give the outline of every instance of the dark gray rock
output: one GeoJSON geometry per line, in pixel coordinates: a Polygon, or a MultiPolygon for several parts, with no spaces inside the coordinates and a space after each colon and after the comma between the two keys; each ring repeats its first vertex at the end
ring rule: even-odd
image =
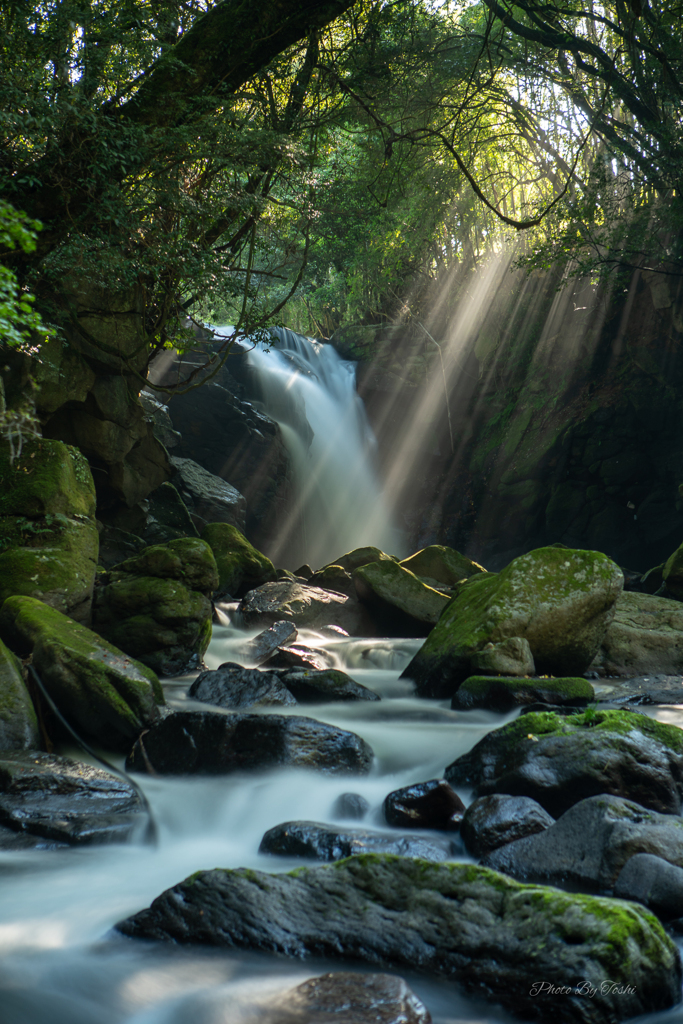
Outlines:
{"type": "Polygon", "coordinates": [[[471,676],[462,683],[452,698],[451,707],[457,710],[466,710],[480,708],[501,712],[506,712],[518,706],[540,703],[551,706],[585,706],[596,699],[592,685],[584,678],[576,678],[523,679],[487,676],[471,676]]]}
{"type": "Polygon", "coordinates": [[[264,584],[251,590],[241,601],[239,608],[245,627],[266,627],[280,620],[292,621],[297,627],[318,628],[331,625],[339,625],[350,634],[364,636],[375,635],[374,623],[363,607],[354,599],[297,581],[293,578],[264,584]]]}
{"type": "Polygon", "coordinates": [[[344,793],[338,797],[332,809],[332,816],[336,818],[350,820],[361,820],[366,817],[370,809],[370,804],[362,795],[355,793],[344,793]]]}
{"type": "Polygon", "coordinates": [[[482,864],[517,878],[558,885],[572,885],[588,891],[603,891],[612,889],[624,864],[637,853],[651,853],[683,868],[683,817],[660,814],[619,797],[602,795],[584,800],[574,806],[546,830],[505,845],[484,858],[482,864]]]}
{"type": "Polygon", "coordinates": [[[277,649],[265,663],[265,667],[269,668],[284,669],[292,668],[319,671],[330,668],[333,663],[332,657],[323,650],[309,647],[303,644],[293,644],[289,646],[284,646],[277,649]]]}
{"type": "Polygon", "coordinates": [[[25,832],[18,832],[8,827],[0,826],[0,850],[7,852],[32,849],[48,850],[57,849],[67,849],[69,844],[52,840],[48,840],[36,835],[32,835],[25,832]]]}
{"type": "Polygon", "coordinates": [[[140,800],[132,785],[107,772],[67,758],[34,751],[4,753],[0,758],[0,825],[17,833],[61,844],[76,845],[127,841],[141,833],[148,821],[140,800]]]}
{"type": "Polygon", "coordinates": [[[316,670],[302,669],[294,669],[278,673],[283,682],[299,703],[318,703],[332,701],[351,701],[355,700],[376,701],[381,699],[377,693],[357,682],[345,673],[335,669],[316,670]]]}
{"type": "Polygon", "coordinates": [[[261,665],[269,659],[279,647],[294,642],[299,634],[293,622],[281,621],[275,623],[242,646],[240,650],[240,655],[245,661],[250,662],[255,666],[261,665]]]}
{"type": "Polygon", "coordinates": [[[234,526],[244,533],[246,526],[246,500],[240,492],[225,480],[205,469],[192,459],[176,457],[171,457],[169,461],[175,472],[172,482],[191,514],[195,525],[201,527],[208,523],[224,522],[234,526]]]}
{"type": "Polygon", "coordinates": [[[639,852],[629,859],[620,872],[614,890],[615,895],[624,899],[635,900],[645,905],[660,917],[666,920],[679,919],[683,916],[683,868],[674,865],[656,855],[639,852]]]}
{"type": "Polygon", "coordinates": [[[520,884],[470,864],[437,864],[413,859],[367,855],[330,866],[303,867],[291,874],[268,874],[248,869],[201,871],[162,894],[146,909],[116,926],[126,935],[138,938],[277,952],[294,957],[326,956],[399,970],[421,971],[444,976],[526,1018],[551,1020],[557,1024],[604,1024],[668,1008],[680,1001],[681,969],[678,949],[655,918],[637,905],[520,884]],[[562,995],[531,987],[542,978],[567,991],[562,995]],[[594,997],[576,990],[580,981],[595,990],[594,997]],[[601,987],[606,978],[613,985],[601,987]]]}
{"type": "Polygon", "coordinates": [[[134,771],[176,775],[199,774],[225,774],[236,771],[259,770],[281,766],[314,769],[328,774],[367,773],[372,765],[373,753],[369,745],[356,734],[305,717],[276,715],[222,714],[211,712],[180,712],[171,715],[138,738],[126,766],[134,771]]]}
{"type": "Polygon", "coordinates": [[[145,526],[141,536],[147,545],[166,543],[174,539],[187,536],[198,537],[199,535],[188,510],[177,489],[166,480],[147,498],[147,517],[145,526]]]}
{"type": "Polygon", "coordinates": [[[540,713],[524,715],[487,735],[468,753],[459,758],[445,770],[445,778],[455,786],[473,786],[475,797],[497,793],[528,796],[536,800],[555,818],[579,801],[602,792],[629,798],[653,810],[673,814],[680,813],[683,785],[683,730],[654,721],[643,715],[621,710],[589,711],[563,716],[552,713],[540,713]]]}
{"type": "Polygon", "coordinates": [[[217,669],[203,672],[199,675],[188,690],[188,696],[205,703],[228,709],[241,709],[271,705],[290,706],[298,703],[277,674],[256,669],[246,669],[235,663],[225,663],[217,669]]]}
{"type": "Polygon", "coordinates": [[[277,996],[272,1007],[267,1007],[253,1024],[431,1024],[431,1017],[425,1006],[410,989],[404,980],[394,975],[339,972],[312,978],[293,989],[277,996]]]}
{"type": "Polygon", "coordinates": [[[554,819],[535,801],[528,797],[510,796],[494,794],[476,799],[466,810],[461,825],[461,836],[469,853],[476,858],[481,858],[496,849],[508,843],[542,831],[554,824],[554,819]]]}
{"type": "Polygon", "coordinates": [[[442,830],[458,830],[466,808],[458,795],[446,780],[440,779],[417,784],[391,792],[385,799],[383,808],[385,817],[389,825],[396,827],[423,828],[442,830]]]}
{"type": "Polygon", "coordinates": [[[259,852],[291,857],[300,857],[324,861],[335,861],[359,854],[371,853],[391,854],[404,857],[415,857],[430,861],[440,861],[449,859],[462,851],[461,846],[448,839],[390,834],[358,828],[345,830],[332,826],[310,821],[290,821],[276,826],[265,833],[260,845],[259,852]]]}

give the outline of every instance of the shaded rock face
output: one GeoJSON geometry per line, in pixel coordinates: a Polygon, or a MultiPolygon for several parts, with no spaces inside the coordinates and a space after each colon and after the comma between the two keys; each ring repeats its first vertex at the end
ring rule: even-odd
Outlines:
{"type": "Polygon", "coordinates": [[[451,978],[523,1017],[586,1024],[603,1024],[675,1005],[680,999],[681,968],[677,948],[656,919],[637,905],[520,884],[477,866],[460,864],[440,865],[417,860],[372,855],[355,857],[340,864],[300,869],[292,875],[272,875],[243,869],[200,872],[159,896],[148,908],[116,926],[131,937],[273,951],[298,957],[326,955],[396,969],[427,971],[451,978]],[[562,998],[543,990],[531,994],[533,982],[544,977],[569,990],[562,998]],[[594,999],[576,992],[578,978],[596,989],[594,999]],[[600,985],[606,977],[616,984],[607,991],[600,985]]]}
{"type": "Polygon", "coordinates": [[[344,793],[338,797],[332,809],[332,816],[344,820],[361,820],[366,817],[370,809],[370,804],[362,795],[355,793],[344,793]]]}
{"type": "Polygon", "coordinates": [[[386,974],[367,974],[340,972],[310,979],[293,989],[277,997],[277,1005],[263,1013],[254,1024],[431,1024],[431,1016],[424,1005],[401,978],[386,974]]]}
{"type": "Polygon", "coordinates": [[[298,631],[292,622],[280,621],[263,631],[250,641],[246,642],[240,649],[240,656],[248,663],[258,666],[267,660],[281,645],[285,645],[297,639],[298,631]]]}
{"type": "Polygon", "coordinates": [[[554,817],[558,817],[580,800],[603,793],[630,798],[653,810],[667,814],[679,814],[683,789],[683,733],[677,728],[657,723],[643,715],[625,711],[589,712],[563,716],[548,712],[528,714],[487,735],[468,753],[459,758],[445,770],[445,777],[453,785],[472,785],[476,796],[500,793],[534,798],[554,817]]]}
{"type": "Polygon", "coordinates": [[[387,561],[395,561],[393,558],[374,546],[366,546],[354,549],[336,558],[321,570],[334,567],[340,567],[346,572],[350,574],[356,569],[360,567],[371,563],[387,561]]]}
{"type": "Polygon", "coordinates": [[[542,831],[554,824],[554,819],[536,801],[526,797],[495,794],[476,799],[466,810],[461,823],[461,836],[469,853],[476,858],[481,858],[499,847],[511,842],[542,831]]]}
{"type": "Polygon", "coordinates": [[[21,664],[14,654],[0,640],[0,751],[15,751],[27,749],[37,749],[40,745],[38,724],[35,710],[22,676],[21,664]]]}
{"type": "Polygon", "coordinates": [[[334,565],[329,565],[306,578],[310,585],[318,587],[351,597],[355,598],[357,595],[353,578],[347,571],[340,566],[334,565]]]}
{"type": "Polygon", "coordinates": [[[483,861],[484,865],[517,878],[564,885],[569,884],[593,891],[612,889],[622,868],[631,857],[639,853],[650,853],[683,868],[683,818],[651,811],[631,801],[608,795],[601,795],[581,801],[575,805],[546,830],[509,843],[486,856],[483,861]]]}
{"type": "Polygon", "coordinates": [[[514,560],[498,574],[479,574],[462,584],[422,647],[404,671],[403,676],[415,680],[419,695],[437,697],[451,696],[470,672],[472,655],[477,654],[489,643],[497,643],[511,637],[524,637],[528,642],[539,674],[579,675],[586,669],[595,656],[614,613],[614,606],[623,586],[623,576],[618,566],[601,553],[549,547],[538,549],[514,560]]]}
{"type": "Polygon", "coordinates": [[[337,669],[311,670],[294,668],[284,673],[278,673],[286,686],[299,703],[322,703],[332,701],[350,701],[361,700],[376,701],[382,698],[372,690],[358,683],[345,673],[337,669]]]}
{"type": "Polygon", "coordinates": [[[231,772],[279,767],[298,767],[320,771],[327,774],[366,773],[370,770],[374,754],[368,744],[355,734],[311,719],[297,716],[230,714],[220,714],[213,712],[179,712],[168,716],[137,740],[126,766],[133,771],[175,775],[198,774],[226,774],[231,772]]]}
{"type": "Polygon", "coordinates": [[[404,857],[414,857],[429,861],[444,861],[461,851],[460,845],[448,839],[390,834],[358,828],[344,830],[337,827],[306,821],[293,821],[278,825],[266,832],[259,847],[259,852],[291,857],[299,857],[329,862],[367,853],[388,854],[404,857]]]}
{"type": "Polygon", "coordinates": [[[93,626],[100,634],[160,674],[173,675],[198,667],[210,641],[212,612],[209,594],[217,584],[218,576],[215,561],[208,545],[198,538],[182,538],[163,545],[151,546],[112,569],[104,585],[98,587],[93,610],[93,626]]]}
{"type": "Polygon", "coordinates": [[[535,675],[535,667],[533,657],[527,640],[519,637],[511,637],[497,644],[489,643],[480,651],[471,657],[470,662],[474,674],[497,676],[520,676],[535,675]]]}
{"type": "Polygon", "coordinates": [[[637,853],[629,859],[621,870],[614,887],[615,896],[625,899],[634,900],[645,905],[664,920],[683,919],[683,867],[677,866],[654,854],[646,853],[637,853]]]}
{"type": "Polygon", "coordinates": [[[601,668],[609,675],[636,676],[654,674],[683,674],[683,605],[666,598],[635,592],[625,592],[619,596],[615,606],[615,615],[606,632],[591,668],[601,668]]]}
{"type": "Polygon", "coordinates": [[[0,611],[0,637],[23,658],[32,654],[32,662],[50,696],[70,724],[80,733],[109,749],[127,751],[138,734],[158,719],[158,705],[164,703],[163,692],[154,671],[134,660],[90,630],[37,600],[27,597],[14,597],[7,600],[0,611]]]}
{"type": "Polygon", "coordinates": [[[400,565],[421,578],[427,578],[444,585],[450,587],[472,576],[486,571],[483,567],[452,548],[441,545],[430,545],[401,561],[400,565]]]}
{"type": "Polygon", "coordinates": [[[130,784],[90,765],[64,757],[32,751],[0,754],[0,824],[24,837],[37,837],[54,842],[72,845],[99,843],[124,842],[140,835],[146,824],[147,817],[138,795],[130,784]]]}
{"type": "Polygon", "coordinates": [[[467,710],[473,708],[482,708],[505,713],[516,706],[538,703],[563,706],[583,706],[596,699],[592,685],[584,678],[518,679],[497,678],[488,676],[471,676],[463,682],[452,698],[451,705],[453,709],[467,710]]]}
{"type": "Polygon", "coordinates": [[[374,624],[370,623],[367,613],[353,600],[323,589],[292,581],[271,582],[252,590],[242,599],[239,608],[245,627],[258,626],[266,627],[279,620],[292,621],[296,626],[313,628],[330,625],[338,625],[353,635],[374,635],[374,624]]]}
{"type": "Polygon", "coordinates": [[[441,830],[459,829],[465,809],[465,805],[446,780],[440,779],[417,784],[394,791],[386,796],[383,807],[385,818],[389,825],[396,827],[425,828],[441,830]]]}
{"type": "Polygon", "coordinates": [[[0,603],[8,597],[18,594],[37,598],[80,621],[89,621],[99,543],[95,520],[95,486],[87,461],[79,451],[61,442],[29,437],[24,442],[21,453],[13,462],[7,442],[0,445],[0,603]]]}
{"type": "Polygon", "coordinates": [[[210,522],[202,531],[202,539],[209,544],[215,558],[218,572],[217,596],[240,596],[249,590],[276,579],[274,566],[270,560],[249,543],[237,526],[224,522],[210,522]]]}
{"type": "Polygon", "coordinates": [[[202,530],[207,523],[228,523],[243,532],[246,526],[246,499],[237,489],[220,477],[210,472],[193,460],[173,456],[170,461],[175,473],[171,480],[190,511],[196,526],[202,530]]]}
{"type": "Polygon", "coordinates": [[[448,597],[424,583],[410,571],[392,560],[386,560],[369,563],[354,570],[352,576],[359,600],[368,606],[379,623],[393,632],[399,631],[399,635],[423,635],[437,622],[448,602],[448,597]]]}
{"type": "Polygon", "coordinates": [[[294,697],[281,680],[276,673],[245,669],[237,664],[227,663],[214,670],[201,673],[192,684],[188,692],[188,696],[205,703],[228,709],[238,709],[271,705],[291,706],[297,703],[294,697]]]}
{"type": "Polygon", "coordinates": [[[269,669],[289,670],[294,669],[320,671],[330,668],[334,661],[333,657],[325,651],[294,642],[277,649],[264,665],[269,669]]]}

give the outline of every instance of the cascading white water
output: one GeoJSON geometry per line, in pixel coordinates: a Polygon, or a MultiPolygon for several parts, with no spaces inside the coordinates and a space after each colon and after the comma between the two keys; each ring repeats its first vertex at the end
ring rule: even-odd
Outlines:
{"type": "Polygon", "coordinates": [[[355,387],[355,364],[341,359],[332,346],[279,327],[272,332],[276,342],[268,352],[258,344],[246,356],[255,372],[263,395],[263,410],[280,425],[294,474],[295,500],[289,520],[282,524],[272,557],[278,563],[293,568],[305,562],[317,568],[355,547],[372,544],[392,554],[403,554],[400,536],[393,526],[374,466],[376,442],[355,387]]]}

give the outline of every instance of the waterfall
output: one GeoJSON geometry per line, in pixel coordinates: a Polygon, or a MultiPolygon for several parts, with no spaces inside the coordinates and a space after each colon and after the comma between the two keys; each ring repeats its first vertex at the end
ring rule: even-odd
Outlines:
{"type": "Polygon", "coordinates": [[[276,563],[292,568],[306,562],[316,569],[353,548],[372,544],[392,554],[402,554],[400,535],[393,526],[374,465],[376,442],[355,387],[355,364],[341,359],[333,346],[303,336],[283,327],[271,330],[275,342],[268,352],[260,344],[248,351],[247,360],[257,378],[264,412],[279,424],[289,455],[294,479],[294,504],[289,518],[277,532],[276,548],[269,553],[276,563]]]}

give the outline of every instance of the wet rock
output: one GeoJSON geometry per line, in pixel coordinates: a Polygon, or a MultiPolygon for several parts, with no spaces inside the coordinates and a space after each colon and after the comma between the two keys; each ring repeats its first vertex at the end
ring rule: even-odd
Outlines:
{"type": "Polygon", "coordinates": [[[141,535],[146,545],[166,544],[170,541],[184,537],[198,537],[199,535],[188,510],[176,488],[166,480],[147,499],[147,515],[145,525],[141,535]]]}
{"type": "Polygon", "coordinates": [[[368,616],[357,602],[326,590],[290,580],[264,584],[252,590],[242,599],[239,609],[246,627],[265,627],[281,620],[291,621],[298,627],[316,628],[331,625],[338,625],[353,635],[374,635],[374,624],[369,625],[368,616]]]}
{"type": "Polygon", "coordinates": [[[482,862],[485,866],[504,872],[512,877],[557,885],[572,885],[588,891],[611,891],[625,863],[637,853],[651,853],[683,868],[683,817],[651,811],[634,802],[609,795],[600,795],[578,802],[546,830],[507,844],[486,856],[482,862]]]}
{"type": "Polygon", "coordinates": [[[356,569],[371,562],[386,561],[396,561],[392,557],[386,554],[378,548],[373,546],[365,546],[353,550],[342,555],[337,558],[322,569],[334,566],[338,566],[350,574],[356,569]]]}
{"type": "Polygon", "coordinates": [[[280,824],[265,832],[258,852],[290,857],[299,857],[330,862],[365,853],[388,854],[404,857],[415,857],[430,861],[449,860],[461,847],[447,839],[391,834],[357,828],[344,830],[334,826],[307,821],[293,821],[280,824]]]}
{"type": "Polygon", "coordinates": [[[110,525],[100,523],[98,527],[99,531],[99,549],[98,564],[108,570],[128,558],[137,554],[147,546],[146,542],[139,536],[126,530],[110,525]]]}
{"type": "Polygon", "coordinates": [[[445,770],[445,776],[452,785],[473,786],[476,797],[497,792],[530,797],[536,800],[555,818],[579,801],[598,794],[611,794],[633,800],[653,810],[670,814],[680,813],[683,784],[683,730],[654,721],[640,714],[619,710],[589,711],[563,716],[552,713],[527,714],[488,734],[468,753],[459,758],[445,770]]]}
{"type": "Polygon", "coordinates": [[[120,923],[118,929],[131,937],[277,952],[299,958],[324,955],[400,970],[428,972],[452,979],[524,1017],[570,1024],[601,1024],[667,1008],[680,1001],[681,967],[677,948],[656,919],[635,904],[533,886],[529,887],[471,864],[432,864],[418,860],[371,855],[352,858],[340,864],[302,868],[291,874],[270,874],[246,869],[202,871],[161,894],[151,907],[120,923]],[[595,998],[573,996],[562,998],[543,989],[532,994],[532,984],[542,978],[574,991],[578,978],[595,988],[595,998]],[[600,987],[607,977],[614,987],[600,987]]]}
{"type": "Polygon", "coordinates": [[[583,673],[595,656],[614,614],[614,605],[624,583],[620,568],[606,556],[593,551],[548,547],[535,550],[514,560],[498,574],[477,574],[461,585],[422,647],[401,675],[415,681],[420,696],[450,697],[471,672],[471,656],[479,653],[489,642],[494,644],[512,637],[524,637],[529,643],[537,671],[541,674],[578,675],[583,673]]]}
{"type": "Polygon", "coordinates": [[[275,623],[270,627],[260,633],[252,640],[244,644],[240,649],[240,655],[244,661],[250,662],[255,666],[261,665],[281,646],[295,641],[298,634],[296,627],[290,622],[281,621],[275,623]]]}
{"type": "Polygon", "coordinates": [[[481,708],[501,712],[509,711],[516,706],[538,703],[553,705],[583,706],[595,700],[595,694],[592,686],[585,678],[512,679],[487,676],[471,676],[463,682],[452,698],[451,708],[463,710],[481,708]]]}
{"type": "Polygon", "coordinates": [[[173,424],[168,410],[168,406],[157,399],[149,392],[143,390],[139,396],[140,403],[144,409],[146,418],[151,424],[155,438],[168,450],[177,447],[181,440],[181,434],[173,428],[173,424]]]}
{"type": "Polygon", "coordinates": [[[645,905],[660,917],[666,920],[679,919],[683,917],[683,867],[672,864],[661,857],[648,853],[638,853],[628,859],[621,870],[614,887],[614,893],[617,897],[636,901],[645,905]]]}
{"type": "Polygon", "coordinates": [[[474,857],[481,858],[496,849],[508,843],[542,831],[554,824],[554,819],[535,801],[528,797],[493,794],[475,800],[466,810],[460,827],[461,836],[469,853],[474,857]]]}
{"type": "Polygon", "coordinates": [[[298,703],[276,673],[244,668],[238,664],[226,663],[215,670],[202,672],[192,684],[188,691],[188,696],[205,703],[228,709],[242,709],[272,705],[291,706],[298,703]]]}
{"type": "Polygon", "coordinates": [[[128,841],[141,833],[147,823],[147,817],[138,795],[130,784],[100,769],[64,757],[32,751],[0,754],[0,825],[26,836],[36,836],[49,841],[74,845],[128,841]]]}
{"type": "Polygon", "coordinates": [[[370,809],[370,804],[362,795],[355,793],[344,793],[338,797],[332,809],[332,817],[345,820],[361,820],[366,817],[370,809]]]}
{"type": "Polygon", "coordinates": [[[267,1009],[255,1024],[431,1024],[431,1017],[425,1006],[410,989],[404,980],[394,975],[339,972],[310,979],[293,989],[278,996],[273,1010],[267,1009]]]}
{"type": "Polygon", "coordinates": [[[652,674],[683,674],[683,645],[680,640],[683,629],[683,608],[680,603],[664,598],[636,592],[625,592],[616,601],[616,614],[606,632],[591,668],[600,670],[608,675],[637,676],[652,674]]]}
{"type": "Polygon", "coordinates": [[[419,577],[426,577],[450,587],[474,575],[487,572],[483,567],[452,548],[441,545],[433,544],[421,550],[400,562],[401,566],[407,569],[419,577]]]}
{"type": "Polygon", "coordinates": [[[388,824],[395,827],[426,828],[440,830],[458,830],[465,811],[465,806],[459,796],[444,779],[439,779],[417,784],[394,791],[386,796],[383,807],[385,817],[388,824]]]}
{"type": "Polygon", "coordinates": [[[621,680],[617,680],[613,678],[602,680],[600,684],[600,694],[601,700],[620,705],[626,704],[636,706],[643,705],[647,706],[671,704],[683,704],[683,677],[679,675],[650,675],[621,680]]]}
{"type": "Polygon", "coordinates": [[[37,749],[40,745],[38,724],[35,710],[22,676],[21,664],[14,654],[0,641],[0,751],[12,750],[37,749]]]}
{"type": "Polygon", "coordinates": [[[277,649],[265,663],[265,667],[275,669],[306,669],[314,671],[319,671],[327,669],[334,663],[334,659],[324,650],[309,647],[303,644],[293,643],[277,649]]]}
{"type": "Polygon", "coordinates": [[[276,573],[272,562],[248,541],[236,526],[221,522],[211,522],[202,529],[201,538],[208,543],[216,561],[219,579],[216,591],[218,595],[240,596],[248,591],[265,583],[276,579],[276,573]]]}
{"type": "Polygon", "coordinates": [[[372,690],[358,683],[345,673],[337,669],[313,670],[301,670],[293,669],[284,673],[279,673],[281,679],[299,703],[318,703],[332,701],[350,701],[354,700],[377,701],[382,698],[372,690]]]}
{"type": "Polygon", "coordinates": [[[399,631],[400,635],[414,635],[417,629],[420,635],[425,632],[425,627],[430,627],[437,622],[449,599],[446,595],[426,585],[411,572],[392,560],[387,559],[359,567],[353,571],[352,576],[359,600],[368,605],[376,618],[383,624],[387,622],[392,632],[399,631]]]}
{"type": "Polygon", "coordinates": [[[535,675],[535,667],[532,654],[527,640],[519,637],[512,637],[497,644],[489,643],[480,651],[472,656],[470,662],[474,674],[479,675],[502,676],[521,676],[535,675]]]}
{"type": "Polygon", "coordinates": [[[338,565],[330,565],[312,574],[308,579],[310,585],[345,595],[349,597],[356,598],[356,589],[352,576],[342,567],[338,565]]]}
{"type": "Polygon", "coordinates": [[[294,767],[312,769],[328,774],[367,773],[372,766],[373,752],[367,743],[355,734],[305,717],[276,715],[220,714],[213,712],[180,712],[169,716],[140,737],[127,761],[127,767],[134,771],[176,775],[203,774],[225,774],[236,771],[259,770],[277,767],[294,767]]]}
{"type": "Polygon", "coordinates": [[[203,657],[211,638],[212,609],[209,595],[218,583],[216,564],[209,546],[198,538],[181,538],[164,545],[153,545],[117,566],[107,575],[108,582],[97,589],[93,612],[93,627],[105,638],[162,675],[175,675],[201,666],[203,657]]]}
{"type": "Polygon", "coordinates": [[[169,459],[175,473],[171,481],[177,489],[191,513],[195,524],[200,528],[209,523],[228,523],[244,533],[246,521],[246,500],[238,490],[220,477],[213,474],[191,459],[175,457],[169,459]]]}
{"type": "Polygon", "coordinates": [[[313,574],[313,569],[306,563],[294,571],[294,575],[305,580],[309,580],[313,574]]]}
{"type": "Polygon", "coordinates": [[[18,832],[10,828],[0,825],[0,851],[9,852],[24,850],[42,850],[67,849],[69,844],[53,840],[46,839],[39,836],[23,832],[18,832]]]}
{"type": "Polygon", "coordinates": [[[90,630],[50,607],[30,597],[14,597],[7,600],[0,611],[0,637],[23,658],[32,653],[32,662],[49,694],[66,719],[80,734],[110,749],[126,752],[141,730],[158,720],[158,705],[164,703],[163,692],[154,671],[134,660],[90,630]]]}

